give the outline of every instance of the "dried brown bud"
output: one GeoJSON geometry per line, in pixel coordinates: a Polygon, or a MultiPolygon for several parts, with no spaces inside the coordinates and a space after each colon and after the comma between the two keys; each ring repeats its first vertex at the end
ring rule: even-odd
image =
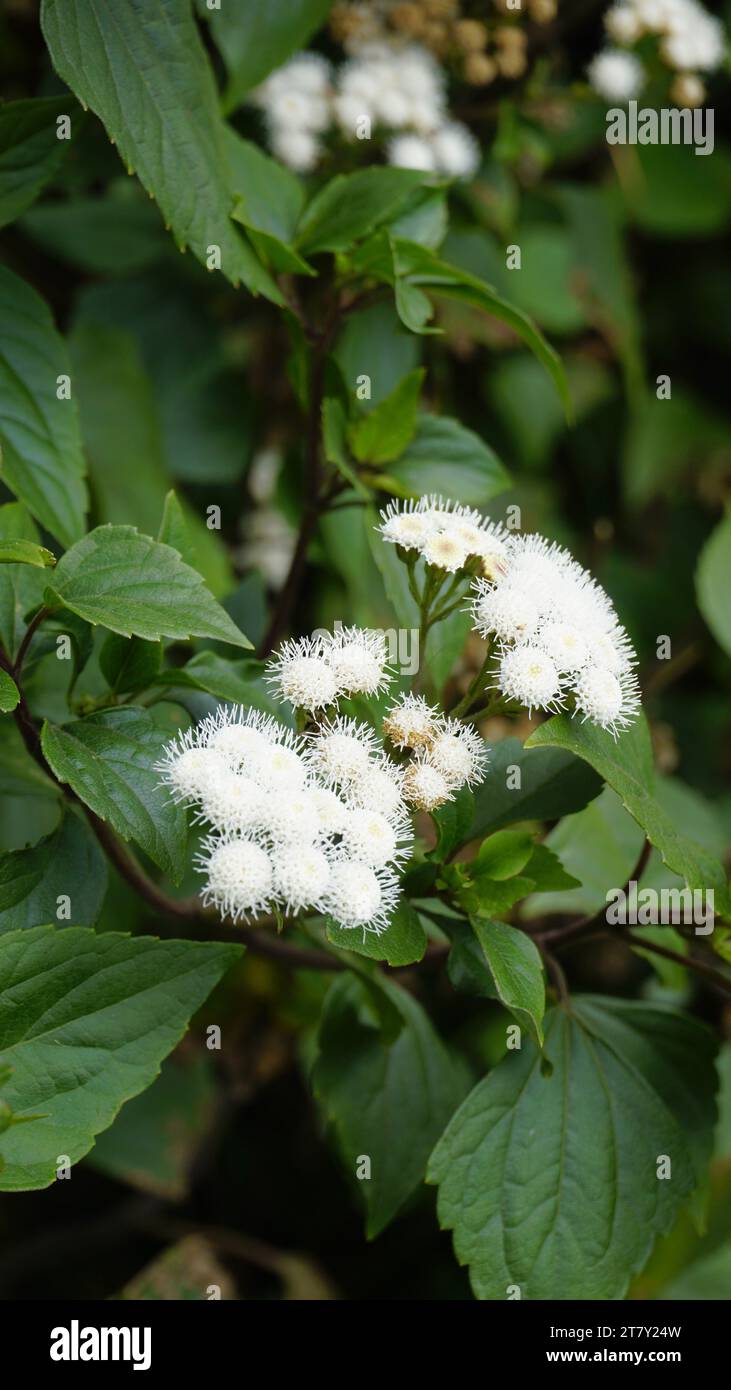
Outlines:
{"type": "Polygon", "coordinates": [[[403,0],[403,3],[398,3],[389,11],[388,18],[391,25],[398,30],[413,37],[419,37],[423,35],[427,24],[427,19],[422,6],[410,0],[403,0]]]}
{"type": "Polygon", "coordinates": [[[468,19],[460,19],[453,25],[453,34],[458,47],[467,52],[484,50],[488,36],[486,26],[480,21],[468,19]]]}
{"type": "Polygon", "coordinates": [[[474,86],[484,86],[494,81],[498,72],[497,65],[493,58],[484,53],[472,53],[467,56],[464,66],[464,77],[466,82],[474,86]]]}
{"type": "Polygon", "coordinates": [[[523,51],[506,49],[497,55],[496,61],[501,75],[507,78],[516,79],[522,76],[527,68],[527,60],[523,51]]]}
{"type": "Polygon", "coordinates": [[[558,8],[557,0],[528,0],[528,7],[531,18],[538,24],[546,24],[552,21],[556,16],[558,8]]]}

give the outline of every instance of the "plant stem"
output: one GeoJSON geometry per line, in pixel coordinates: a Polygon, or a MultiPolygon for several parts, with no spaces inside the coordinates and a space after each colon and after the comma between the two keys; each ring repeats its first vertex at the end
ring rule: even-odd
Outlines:
{"type": "Polygon", "coordinates": [[[489,644],[483,663],[471,682],[464,696],[450,712],[450,718],[461,718],[465,717],[476,697],[484,687],[490,661],[491,652],[489,644]]]}

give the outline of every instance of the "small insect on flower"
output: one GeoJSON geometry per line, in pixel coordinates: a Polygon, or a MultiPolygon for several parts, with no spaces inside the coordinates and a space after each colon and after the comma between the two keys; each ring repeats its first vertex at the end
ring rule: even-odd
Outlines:
{"type": "Polygon", "coordinates": [[[332,671],[338,690],[347,695],[359,694],[373,695],[385,687],[391,678],[387,665],[387,649],[385,635],[379,631],[351,627],[339,629],[323,641],[324,655],[332,671]]]}
{"type": "Polygon", "coordinates": [[[296,641],[285,642],[267,666],[265,678],[279,700],[290,703],[294,708],[302,708],[311,712],[334,703],[338,693],[338,680],[326,656],[322,639],[304,638],[296,641]]]}
{"type": "Polygon", "coordinates": [[[336,860],[332,863],[329,887],[325,896],[325,908],[340,926],[347,929],[361,928],[381,935],[386,929],[399,897],[399,889],[397,877],[388,869],[375,870],[365,863],[345,858],[336,860]]]}
{"type": "Polygon", "coordinates": [[[272,895],[273,877],[271,860],[265,850],[251,839],[240,837],[223,837],[216,835],[207,837],[196,860],[196,868],[207,877],[201,897],[205,906],[213,905],[222,916],[229,915],[233,921],[246,920],[265,910],[272,895]]]}
{"type": "Polygon", "coordinates": [[[369,769],[372,755],[380,751],[377,739],[372,729],[367,725],[338,715],[335,720],[323,722],[317,734],[309,736],[306,755],[308,767],[327,784],[348,788],[360,781],[369,769]]]}
{"type": "Polygon", "coordinates": [[[441,773],[451,787],[455,789],[463,785],[473,786],[483,781],[486,773],[488,757],[484,742],[477,732],[459,720],[444,718],[427,755],[428,762],[441,773]]]}
{"type": "Polygon", "coordinates": [[[314,845],[297,846],[296,851],[291,848],[280,849],[275,854],[272,862],[274,891],[279,902],[287,913],[295,913],[307,907],[321,912],[325,910],[325,895],[331,879],[331,865],[325,853],[314,845]]]}
{"type": "Polygon", "coordinates": [[[409,694],[403,696],[387,713],[383,721],[383,732],[395,746],[401,749],[408,748],[414,749],[429,746],[438,731],[439,711],[428,704],[423,697],[409,694]]]}
{"type": "Polygon", "coordinates": [[[444,774],[428,760],[428,753],[419,752],[405,771],[403,793],[406,801],[418,809],[430,812],[446,802],[454,799],[452,788],[444,774]]]}

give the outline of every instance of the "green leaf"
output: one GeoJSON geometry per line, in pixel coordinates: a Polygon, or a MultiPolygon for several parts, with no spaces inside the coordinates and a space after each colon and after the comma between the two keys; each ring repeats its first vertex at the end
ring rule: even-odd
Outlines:
{"type": "Polygon", "coordinates": [[[99,664],[101,671],[112,691],[119,694],[144,690],[154,681],[162,661],[162,644],[135,637],[127,638],[115,633],[108,633],[99,653],[99,664]]]}
{"type": "Polygon", "coordinates": [[[150,268],[170,254],[170,244],[157,209],[145,196],[141,188],[126,183],[102,197],[76,197],[63,201],[43,202],[25,215],[21,223],[22,231],[54,258],[64,260],[88,273],[120,277],[150,268]]]}
{"type": "Polygon", "coordinates": [[[213,1122],[216,1096],[214,1078],[209,1058],[199,1057],[187,1062],[174,1056],[163,1063],[159,1076],[147,1089],[124,1105],[111,1126],[100,1135],[88,1159],[94,1168],[137,1189],[174,1202],[184,1200],[188,1194],[190,1167],[203,1136],[207,1134],[213,1122]]]}
{"type": "Polygon", "coordinates": [[[239,199],[235,216],[249,227],[270,234],[288,246],[294,239],[297,225],[305,200],[304,186],[294,173],[262,151],[256,144],[242,138],[230,125],[225,127],[225,142],[231,170],[232,185],[239,199]]]}
{"type": "MultiPolygon", "coordinates": [[[[26,629],[25,616],[40,605],[45,585],[45,577],[36,566],[30,566],[25,563],[14,564],[0,564],[0,643],[10,657],[14,657],[26,629]]],[[[40,549],[38,530],[25,507],[20,503],[13,502],[0,506],[0,544],[5,548],[14,546],[17,541],[40,549]]]]}
{"type": "Polygon", "coordinates": [[[701,553],[696,574],[696,586],[698,605],[702,614],[720,646],[731,656],[731,606],[728,601],[731,590],[731,511],[730,509],[705,544],[701,553]]]}
{"type": "Polygon", "coordinates": [[[581,880],[575,877],[566,870],[555,853],[546,845],[541,843],[534,846],[532,854],[526,865],[527,876],[533,881],[535,890],[539,892],[554,892],[573,889],[581,885],[581,880]]]}
{"type": "Polygon", "coordinates": [[[73,927],[57,930],[43,926],[7,934],[0,943],[0,1056],[14,1070],[3,1096],[17,1114],[43,1113],[33,1125],[13,1127],[2,1139],[4,1166],[0,1174],[0,1189],[14,1191],[48,1187],[54,1180],[61,1154],[74,1164],[91,1149],[96,1134],[110,1126],[122,1104],[139,1093],[155,1079],[161,1062],[183,1035],[191,1017],[240,953],[238,946],[126,936],[73,927]]]}
{"type": "Polygon", "coordinates": [[[229,219],[234,200],[214,79],[187,0],[156,0],[151,6],[138,0],[120,0],[111,8],[100,0],[43,0],[40,24],[56,70],[83,103],[99,115],[125,163],[157,203],[180,248],[189,245],[205,266],[211,245],[220,248],[222,273],[236,286],[241,280],[250,289],[280,303],[282,299],[273,281],[229,219]]]}
{"type": "Polygon", "coordinates": [[[387,481],[390,490],[401,496],[419,496],[433,491],[446,490],[467,505],[480,506],[510,486],[509,475],[492,449],[475,433],[449,417],[422,415],[418,420],[414,436],[396,462],[389,466],[387,481]]]}
{"type": "Polygon", "coordinates": [[[341,927],[331,918],[326,919],[327,939],[337,947],[372,959],[386,962],[391,966],[404,966],[420,961],[425,954],[427,943],[426,935],[415,910],[407,901],[402,901],[395,911],[386,931],[381,935],[341,927]]]}
{"type": "Polygon", "coordinates": [[[5,540],[0,539],[0,563],[26,564],[41,568],[52,567],[56,564],[56,556],[46,548],[28,540],[18,538],[5,540]]]}
{"type": "Polygon", "coordinates": [[[70,147],[71,139],[58,139],[56,122],[59,116],[74,113],[71,123],[72,135],[80,127],[83,117],[74,100],[66,95],[61,97],[30,99],[5,103],[0,108],[0,227],[12,222],[24,212],[60,167],[70,147]]]}
{"type": "Polygon", "coordinates": [[[359,377],[363,374],[365,361],[370,379],[371,401],[375,406],[389,396],[401,380],[418,365],[421,346],[411,333],[404,331],[390,302],[375,302],[349,315],[342,330],[332,354],[339,368],[350,400],[355,396],[359,377]]]}
{"type": "Polygon", "coordinates": [[[58,828],[29,848],[0,855],[0,933],[39,926],[50,921],[70,922],[77,926],[93,926],[97,920],[107,889],[107,861],[83,816],[67,810],[58,828]],[[61,896],[69,901],[60,903],[61,896]]]}
{"type": "Polygon", "coordinates": [[[442,1226],[452,1229],[458,1261],[469,1265],[472,1286],[478,1299],[504,1300],[517,1285],[522,1299],[622,1299],[632,1274],[643,1266],[658,1235],[668,1231],[682,1202],[698,1184],[710,1153],[715,1115],[715,1039],[704,1026],[663,1006],[588,997],[573,998],[570,1015],[558,1009],[547,1014],[545,1050],[551,1070],[541,1066],[541,1055],[530,1041],[506,1057],[473,1091],[452,1120],[431,1157],[427,1181],[439,1184],[438,1212],[442,1226]],[[658,1158],[670,1158],[671,1177],[658,1177],[658,1158]]]}
{"type": "Polygon", "coordinates": [[[579,759],[561,750],[551,749],[534,750],[512,736],[493,744],[487,778],[475,791],[475,816],[470,838],[475,838],[516,822],[534,820],[553,820],[581,809],[601,792],[601,780],[579,759]]]}
{"type": "Polygon", "coordinates": [[[519,873],[527,864],[533,852],[534,846],[533,836],[525,832],[499,831],[484,840],[475,859],[470,865],[470,870],[473,876],[482,875],[495,880],[508,879],[519,873]]]}
{"type": "Polygon", "coordinates": [[[170,688],[187,688],[206,691],[220,700],[249,706],[274,715],[281,721],[287,722],[282,706],[274,700],[260,678],[264,666],[250,660],[229,661],[211,652],[199,652],[183,667],[163,669],[154,679],[154,685],[170,688]]]}
{"type": "Polygon", "coordinates": [[[58,399],[58,378],[71,376],[67,352],[44,301],[31,287],[0,265],[0,479],[23,501],[36,519],[64,545],[71,545],[84,533],[87,496],[75,398],[58,399]]]}
{"type": "Polygon", "coordinates": [[[336,1129],[346,1171],[355,1175],[359,1157],[368,1156],[371,1166],[370,1177],[356,1184],[367,1207],[367,1235],[372,1238],[385,1228],[423,1180],[427,1158],[434,1143],[465,1091],[458,1069],[417,1001],[389,980],[383,979],[380,984],[404,1022],[397,1036],[389,1043],[371,1020],[365,986],[347,974],[335,982],[327,996],[318,1034],[319,1051],[312,1078],[314,1091],[336,1129]]]}
{"type": "Polygon", "coordinates": [[[223,4],[218,10],[210,10],[203,0],[199,0],[199,9],[210,22],[212,31],[227,68],[229,81],[225,94],[225,105],[228,110],[238,105],[242,97],[274,69],[279,67],[293,54],[303,47],[324,21],[332,4],[332,0],[246,0],[246,5],[223,4]]]}
{"type": "Polygon", "coordinates": [[[178,551],[185,562],[200,573],[212,593],[217,597],[230,593],[232,578],[227,552],[223,544],[192,508],[180,501],[172,489],[166,495],[157,539],[178,551]]]}
{"type": "Polygon", "coordinates": [[[214,638],[243,648],[252,646],[208,591],[198,573],[185,563],[175,549],[139,533],[133,526],[99,526],[63,556],[54,573],[52,587],[48,589],[49,603],[66,607],[94,625],[99,624],[121,634],[156,640],[162,637],[185,641],[194,636],[214,638]]]}
{"type": "Polygon", "coordinates": [[[365,237],[377,226],[388,220],[406,201],[414,189],[424,183],[425,177],[422,172],[381,166],[368,168],[349,174],[338,174],[318,192],[306,208],[300,220],[297,233],[297,246],[307,256],[329,251],[345,251],[356,241],[365,237]]]}
{"type": "Polygon", "coordinates": [[[543,1041],[542,1022],[545,1010],[545,994],[543,970],[540,954],[535,944],[525,932],[502,922],[481,916],[471,918],[471,926],[480,945],[494,982],[498,996],[504,1005],[540,1045],[543,1041]]]}
{"type": "Polygon", "coordinates": [[[19,692],[13,679],[0,667],[0,711],[5,712],[10,712],[16,708],[20,698],[19,692]]]}
{"type": "Polygon", "coordinates": [[[441,864],[450,857],[457,847],[470,839],[475,810],[474,794],[469,788],[463,786],[455,794],[451,801],[446,802],[433,813],[433,819],[438,832],[437,842],[430,855],[441,864]]]}
{"type": "Polygon", "coordinates": [[[354,490],[364,498],[371,498],[370,489],[363,484],[354,468],[349,461],[347,443],[347,425],[345,409],[339,397],[326,397],[322,404],[322,426],[323,446],[327,460],[334,465],[354,490]]]}
{"type": "Polygon", "coordinates": [[[81,800],[125,840],[134,840],[154,862],[176,882],[180,881],[186,865],[186,818],[184,810],[172,802],[154,767],[165,742],[164,734],[146,710],[124,707],[93,714],[61,727],[45,723],[42,730],[41,741],[45,757],[59,780],[71,786],[81,800]]]}
{"type": "Polygon", "coordinates": [[[354,454],[359,461],[380,464],[399,457],[412,440],[416,427],[417,409],[425,372],[425,368],[417,368],[405,377],[388,396],[367,415],[352,424],[349,431],[349,441],[354,454]]]}
{"type": "Polygon", "coordinates": [[[538,727],[526,742],[526,747],[559,747],[587,761],[619,795],[624,806],[643,829],[648,839],[660,852],[663,862],[683,879],[690,889],[714,890],[716,912],[731,913],[731,904],[725,874],[720,863],[701,846],[677,830],[655,796],[651,743],[645,718],[641,717],[617,739],[596,726],[559,714],[538,727]]]}

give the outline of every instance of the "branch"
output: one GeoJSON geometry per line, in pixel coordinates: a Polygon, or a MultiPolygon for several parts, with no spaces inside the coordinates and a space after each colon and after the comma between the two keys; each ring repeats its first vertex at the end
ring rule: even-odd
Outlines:
{"type": "Polygon", "coordinates": [[[633,932],[629,931],[622,933],[621,939],[631,943],[646,951],[693,970],[714,985],[726,995],[731,996],[731,979],[718,970],[695,957],[683,955],[668,948],[648,940],[633,932]]]}
{"type": "MultiPolygon", "coordinates": [[[[587,935],[600,925],[606,926],[606,906],[597,912],[587,915],[564,926],[535,934],[538,944],[561,943],[587,935]]],[[[636,864],[622,890],[626,896],[629,891],[629,886],[632,881],[639,881],[645,868],[652,850],[652,845],[646,837],[636,864]]]]}

